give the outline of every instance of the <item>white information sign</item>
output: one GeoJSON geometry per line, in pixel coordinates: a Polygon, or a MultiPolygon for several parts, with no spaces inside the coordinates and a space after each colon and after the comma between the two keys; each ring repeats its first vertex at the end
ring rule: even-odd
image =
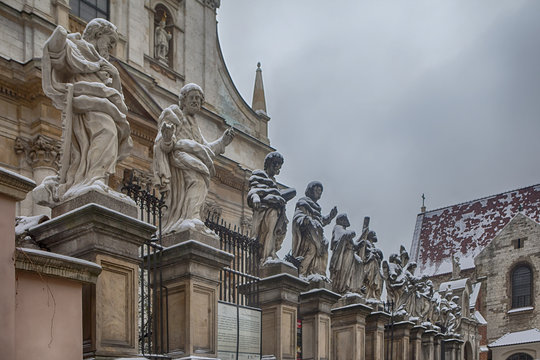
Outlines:
{"type": "Polygon", "coordinates": [[[261,336],[261,312],[260,310],[218,302],[218,358],[225,360],[260,360],[261,336]]]}

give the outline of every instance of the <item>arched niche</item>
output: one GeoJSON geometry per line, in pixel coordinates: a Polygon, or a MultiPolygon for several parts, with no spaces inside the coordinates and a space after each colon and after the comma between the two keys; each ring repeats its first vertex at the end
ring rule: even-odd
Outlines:
{"type": "Polygon", "coordinates": [[[154,36],[153,57],[161,63],[172,68],[174,52],[174,30],[173,32],[174,24],[173,16],[167,7],[162,4],[156,4],[154,11],[154,36]]]}

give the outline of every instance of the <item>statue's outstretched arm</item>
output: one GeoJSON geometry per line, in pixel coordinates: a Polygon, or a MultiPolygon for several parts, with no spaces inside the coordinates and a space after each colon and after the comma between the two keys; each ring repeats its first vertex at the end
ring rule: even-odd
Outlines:
{"type": "Polygon", "coordinates": [[[61,52],[64,48],[66,44],[67,34],[67,33],[66,29],[59,25],[54,31],[50,38],[48,40],[47,45],[50,52],[55,53],[61,52]]]}

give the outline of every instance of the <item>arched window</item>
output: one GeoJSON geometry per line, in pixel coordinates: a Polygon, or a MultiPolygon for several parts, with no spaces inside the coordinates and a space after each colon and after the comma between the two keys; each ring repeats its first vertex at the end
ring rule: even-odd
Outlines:
{"type": "Polygon", "coordinates": [[[532,281],[532,273],[530,267],[526,265],[518,265],[513,271],[511,275],[512,289],[512,308],[517,308],[529,306],[531,305],[532,281]]]}
{"type": "Polygon", "coordinates": [[[525,353],[516,353],[507,358],[506,360],[533,360],[533,358],[529,355],[525,353]]]}

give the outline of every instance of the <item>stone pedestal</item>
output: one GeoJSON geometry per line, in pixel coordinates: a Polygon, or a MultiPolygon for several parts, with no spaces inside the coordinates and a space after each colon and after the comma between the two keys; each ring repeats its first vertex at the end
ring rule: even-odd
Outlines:
{"type": "Polygon", "coordinates": [[[162,250],[162,274],[163,284],[168,290],[167,302],[162,305],[168,307],[168,322],[167,326],[169,339],[169,356],[174,359],[209,359],[217,357],[217,310],[219,294],[219,273],[222,268],[230,265],[233,255],[196,240],[185,240],[185,234],[179,233],[176,239],[171,234],[169,241],[176,244],[162,250]]]}
{"type": "Polygon", "coordinates": [[[463,340],[453,338],[443,339],[444,345],[444,350],[445,360],[461,360],[461,345],[463,344],[463,340]]]}
{"type": "Polygon", "coordinates": [[[434,359],[437,360],[442,360],[443,345],[444,335],[440,333],[437,333],[434,337],[434,359]]]}
{"type": "Polygon", "coordinates": [[[299,311],[302,322],[302,359],[311,359],[318,360],[330,358],[331,344],[331,307],[340,297],[340,295],[329,290],[325,289],[314,289],[300,294],[300,302],[299,311]]]}
{"type": "Polygon", "coordinates": [[[337,360],[361,360],[365,359],[365,333],[366,317],[372,312],[372,308],[363,304],[352,304],[336,308],[332,310],[332,359],[337,360]]]}
{"type": "Polygon", "coordinates": [[[422,347],[422,336],[425,330],[426,332],[426,327],[420,325],[416,325],[411,329],[410,334],[410,359],[419,360],[424,360],[423,356],[422,347]]]}
{"type": "Polygon", "coordinates": [[[392,330],[392,326],[387,327],[385,331],[385,344],[392,359],[401,360],[409,360],[410,352],[410,333],[415,323],[408,321],[403,321],[394,324],[392,330]]]}
{"type": "Polygon", "coordinates": [[[435,330],[431,330],[427,329],[422,335],[422,348],[423,360],[435,360],[435,336],[437,332],[435,330]]]}
{"type": "Polygon", "coordinates": [[[385,346],[384,341],[385,325],[390,322],[390,315],[387,313],[379,311],[375,311],[366,317],[366,333],[365,338],[366,352],[366,359],[371,360],[383,360],[385,355],[385,346]]]}
{"type": "Polygon", "coordinates": [[[27,193],[37,185],[31,180],[20,176],[4,169],[0,167],[0,212],[3,216],[0,216],[0,285],[2,290],[0,292],[0,324],[2,324],[2,336],[0,336],[0,347],[2,355],[5,359],[16,359],[15,348],[15,330],[16,282],[14,261],[15,247],[15,224],[16,202],[24,199],[27,193]]]}
{"type": "Polygon", "coordinates": [[[288,273],[283,273],[270,276],[261,279],[259,286],[260,305],[262,312],[262,354],[264,358],[270,358],[272,356],[279,360],[291,359],[296,359],[297,345],[296,329],[297,327],[297,309],[299,302],[299,295],[308,286],[307,282],[295,276],[288,273]]]}
{"type": "Polygon", "coordinates": [[[155,227],[119,212],[117,209],[110,209],[101,205],[91,203],[65,213],[30,229],[31,233],[39,244],[56,253],[92,261],[101,266],[102,271],[95,285],[84,285],[83,290],[83,357],[115,358],[132,356],[138,354],[138,324],[137,320],[138,292],[139,247],[155,233],[155,227]]]}

